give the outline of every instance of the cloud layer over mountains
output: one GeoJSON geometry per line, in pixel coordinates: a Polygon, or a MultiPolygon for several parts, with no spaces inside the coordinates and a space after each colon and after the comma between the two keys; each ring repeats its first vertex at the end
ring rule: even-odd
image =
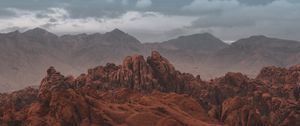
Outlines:
{"type": "Polygon", "coordinates": [[[270,36],[295,40],[299,40],[300,22],[299,24],[300,16],[300,2],[296,0],[203,0],[112,0],[54,0],[50,1],[42,0],[30,0],[26,1],[14,0],[0,0],[1,3],[0,8],[0,32],[7,32],[17,30],[24,31],[36,27],[41,27],[59,34],[85,32],[102,32],[111,30],[117,27],[130,33],[144,42],[149,42],[167,40],[176,36],[202,32],[210,32],[226,41],[230,41],[255,34],[264,34],[270,36]]]}

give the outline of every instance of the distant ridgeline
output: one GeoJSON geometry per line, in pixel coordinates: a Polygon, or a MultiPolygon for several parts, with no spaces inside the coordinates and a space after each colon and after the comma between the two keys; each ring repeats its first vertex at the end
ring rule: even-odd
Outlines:
{"type": "Polygon", "coordinates": [[[134,37],[118,29],[102,34],[98,33],[92,34],[67,35],[59,36],[40,28],[36,28],[22,33],[17,31],[9,33],[0,34],[0,80],[1,84],[0,92],[9,91],[23,88],[27,86],[38,85],[44,74],[44,70],[50,66],[54,66],[65,74],[79,75],[81,73],[86,72],[86,68],[89,68],[109,62],[114,63],[120,63],[123,57],[128,55],[139,54],[148,55],[151,51],[156,50],[169,59],[173,63],[175,67],[181,71],[191,73],[195,75],[199,75],[205,80],[212,79],[223,75],[228,72],[241,72],[251,77],[255,77],[264,66],[274,66],[287,67],[291,65],[300,63],[299,54],[300,56],[300,43],[296,41],[285,40],[265,37],[266,36],[254,36],[239,40],[229,45],[219,39],[208,33],[198,34],[183,36],[163,42],[151,43],[142,43],[134,37]]]}

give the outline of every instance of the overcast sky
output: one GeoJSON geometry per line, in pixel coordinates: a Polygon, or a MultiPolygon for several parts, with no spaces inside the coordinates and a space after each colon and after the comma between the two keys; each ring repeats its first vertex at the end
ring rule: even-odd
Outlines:
{"type": "Polygon", "coordinates": [[[295,40],[300,40],[300,0],[0,0],[0,32],[8,32],[16,30],[22,31],[36,27],[44,28],[57,34],[64,34],[91,33],[98,32],[103,33],[118,28],[136,37],[143,42],[149,42],[162,41],[182,35],[197,33],[209,32],[225,41],[232,41],[254,35],[262,34],[273,37],[295,40]]]}

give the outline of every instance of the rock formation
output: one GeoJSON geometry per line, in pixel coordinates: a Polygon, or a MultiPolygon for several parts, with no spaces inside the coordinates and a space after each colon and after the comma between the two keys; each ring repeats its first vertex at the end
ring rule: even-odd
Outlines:
{"type": "Polygon", "coordinates": [[[0,125],[7,126],[37,126],[41,125],[50,126],[54,125],[61,126],[101,126],[120,125],[137,126],[141,125],[146,126],[151,126],[155,125],[160,126],[213,126],[217,125],[234,126],[298,126],[300,123],[300,109],[299,94],[300,96],[298,66],[294,66],[287,69],[283,68],[269,67],[264,68],[256,78],[252,79],[240,73],[228,73],[223,77],[217,78],[210,81],[202,81],[199,75],[195,77],[191,74],[178,72],[171,63],[157,52],[155,51],[145,60],[144,56],[138,55],[130,56],[126,57],[121,65],[117,65],[110,63],[104,66],[99,66],[88,70],[87,74],[82,74],[76,78],[71,76],[64,76],[53,67],[48,68],[46,77],[42,79],[39,89],[27,88],[19,91],[4,94],[0,94],[0,125]]]}

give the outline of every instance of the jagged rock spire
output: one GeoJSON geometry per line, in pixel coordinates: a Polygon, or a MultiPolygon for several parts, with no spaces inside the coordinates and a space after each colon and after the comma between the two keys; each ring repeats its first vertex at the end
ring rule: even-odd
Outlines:
{"type": "Polygon", "coordinates": [[[56,73],[57,73],[56,69],[52,66],[48,68],[47,71],[47,75],[50,76],[56,73]]]}

